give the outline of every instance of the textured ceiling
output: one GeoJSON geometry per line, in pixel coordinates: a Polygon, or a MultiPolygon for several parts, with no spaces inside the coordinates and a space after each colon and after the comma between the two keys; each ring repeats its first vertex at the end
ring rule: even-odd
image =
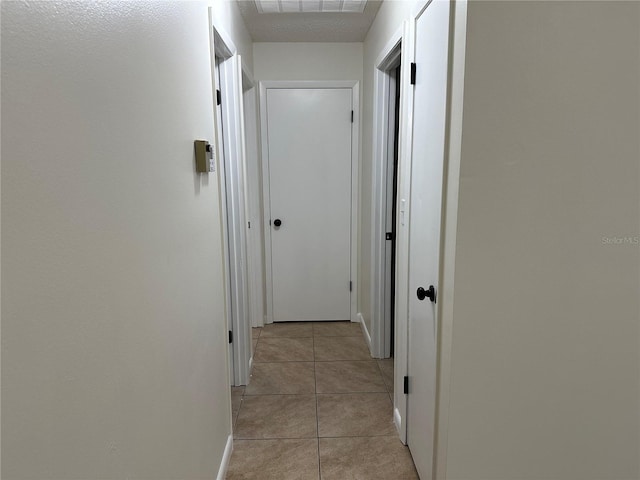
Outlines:
{"type": "Polygon", "coordinates": [[[363,13],[270,13],[266,14],[258,13],[254,0],[237,0],[239,7],[247,28],[254,42],[363,42],[366,35],[374,19],[383,0],[368,0],[363,13]]]}

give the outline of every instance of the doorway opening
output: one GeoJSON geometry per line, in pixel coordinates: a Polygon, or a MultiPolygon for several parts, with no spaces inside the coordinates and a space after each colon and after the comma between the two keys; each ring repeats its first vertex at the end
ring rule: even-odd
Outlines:
{"type": "Polygon", "coordinates": [[[248,272],[247,267],[247,253],[246,188],[245,131],[244,119],[242,59],[231,40],[214,26],[210,18],[211,38],[211,52],[214,99],[214,106],[218,161],[218,185],[220,193],[224,259],[227,327],[229,336],[229,369],[231,385],[247,385],[251,364],[251,343],[248,272]]]}
{"type": "Polygon", "coordinates": [[[357,304],[357,278],[353,274],[357,269],[357,183],[358,165],[359,97],[357,81],[263,81],[261,85],[261,130],[262,140],[264,227],[266,271],[266,323],[308,321],[355,320],[357,304]]]}
{"type": "Polygon", "coordinates": [[[262,177],[259,153],[258,126],[257,120],[258,100],[258,90],[252,75],[245,67],[243,62],[242,80],[243,90],[244,124],[246,147],[245,154],[246,202],[247,238],[247,267],[249,283],[249,314],[251,327],[260,327],[264,325],[265,308],[264,249],[262,206],[262,177]]]}
{"type": "Polygon", "coordinates": [[[385,263],[388,267],[385,271],[385,295],[388,305],[385,312],[385,324],[389,323],[389,356],[393,358],[394,354],[395,324],[395,299],[396,233],[397,213],[399,145],[401,64],[398,64],[393,70],[389,71],[390,78],[389,107],[390,114],[388,135],[390,136],[388,143],[391,150],[387,156],[386,220],[385,247],[385,263]]]}
{"type": "Polygon", "coordinates": [[[395,40],[383,50],[377,68],[375,82],[376,102],[374,106],[374,172],[372,216],[373,233],[372,240],[372,256],[373,278],[371,296],[371,330],[367,332],[370,336],[372,357],[381,358],[390,358],[395,354],[396,266],[397,237],[399,202],[398,198],[401,131],[400,126],[401,122],[402,34],[399,33],[395,40]]]}

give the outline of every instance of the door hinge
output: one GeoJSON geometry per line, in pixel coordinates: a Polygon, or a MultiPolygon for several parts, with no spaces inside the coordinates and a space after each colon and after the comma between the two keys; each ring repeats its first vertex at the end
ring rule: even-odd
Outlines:
{"type": "Polygon", "coordinates": [[[386,232],[385,236],[386,240],[393,240],[394,238],[394,236],[393,232],[386,232]]]}
{"type": "Polygon", "coordinates": [[[228,342],[231,343],[233,342],[233,333],[234,332],[230,331],[228,333],[228,342]]]}
{"type": "Polygon", "coordinates": [[[248,227],[250,230],[251,227],[250,220],[248,223],[248,227]]]}
{"type": "Polygon", "coordinates": [[[411,85],[415,85],[416,83],[416,63],[411,63],[411,70],[410,81],[411,85]]]}
{"type": "Polygon", "coordinates": [[[352,282],[351,280],[349,283],[349,289],[350,293],[352,290],[352,285],[353,287],[352,282]]]}
{"type": "Polygon", "coordinates": [[[217,105],[221,105],[221,99],[222,101],[221,95],[221,91],[218,89],[216,89],[216,103],[217,105]]]}
{"type": "Polygon", "coordinates": [[[404,383],[403,387],[404,393],[405,395],[409,393],[409,378],[408,376],[404,376],[404,383]]]}
{"type": "Polygon", "coordinates": [[[351,114],[351,123],[354,123],[354,112],[352,109],[351,114]]]}

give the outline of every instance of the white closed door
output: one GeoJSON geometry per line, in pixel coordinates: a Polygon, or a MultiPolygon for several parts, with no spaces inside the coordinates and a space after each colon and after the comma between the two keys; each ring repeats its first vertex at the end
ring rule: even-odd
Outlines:
{"type": "Polygon", "coordinates": [[[273,321],[350,320],[350,285],[352,121],[352,90],[348,88],[268,88],[266,95],[270,227],[270,244],[272,307],[273,321]]]}
{"type": "Polygon", "coordinates": [[[416,81],[415,85],[410,216],[409,275],[409,360],[408,364],[409,390],[407,401],[407,441],[421,480],[432,479],[436,396],[437,350],[437,302],[440,255],[440,228],[442,212],[443,171],[445,147],[450,2],[434,0],[417,19],[415,45],[416,81]]]}

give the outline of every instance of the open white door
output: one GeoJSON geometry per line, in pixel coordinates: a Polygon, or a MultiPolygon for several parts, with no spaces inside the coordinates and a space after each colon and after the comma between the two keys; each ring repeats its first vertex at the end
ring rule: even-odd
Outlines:
{"type": "Polygon", "coordinates": [[[441,0],[433,0],[416,19],[414,114],[412,159],[409,264],[409,360],[408,365],[409,387],[407,410],[407,442],[421,479],[426,480],[433,478],[434,444],[436,401],[437,347],[437,299],[440,259],[443,177],[445,154],[446,132],[450,2],[441,0]]]}
{"type": "Polygon", "coordinates": [[[225,273],[227,284],[227,311],[230,347],[231,380],[233,385],[247,385],[249,378],[251,354],[251,334],[249,316],[246,231],[245,206],[245,150],[241,59],[240,55],[218,56],[218,44],[214,44],[216,54],[215,63],[216,85],[219,89],[220,104],[215,108],[218,121],[220,188],[222,198],[223,238],[225,250],[225,273]]]}
{"type": "Polygon", "coordinates": [[[353,88],[266,88],[263,107],[266,107],[263,131],[266,135],[266,173],[268,182],[267,199],[270,215],[265,226],[269,238],[268,267],[270,274],[270,302],[273,321],[350,320],[351,311],[352,146],[353,88]]]}

